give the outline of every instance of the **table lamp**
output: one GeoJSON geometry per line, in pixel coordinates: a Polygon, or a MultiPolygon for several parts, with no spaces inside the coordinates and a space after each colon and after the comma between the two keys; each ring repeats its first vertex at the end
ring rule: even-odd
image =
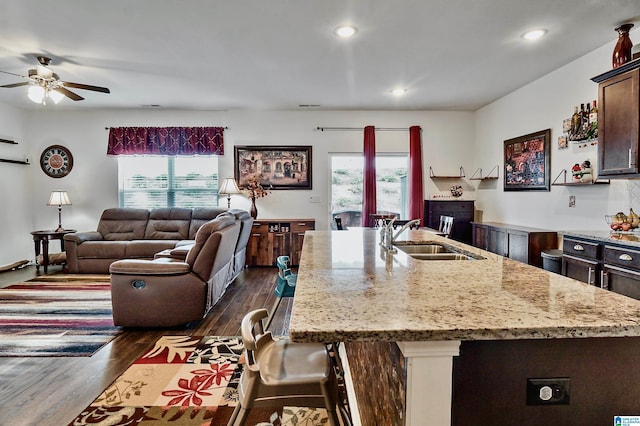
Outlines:
{"type": "Polygon", "coordinates": [[[221,185],[218,193],[222,195],[227,195],[228,207],[230,209],[230,200],[232,194],[241,194],[237,184],[234,178],[228,177],[224,179],[221,185]]]}
{"type": "Polygon", "coordinates": [[[61,224],[61,207],[64,205],[72,205],[69,197],[66,191],[59,190],[55,191],[52,191],[49,199],[47,205],[52,206],[58,205],[58,209],[59,225],[55,232],[60,232],[64,230],[61,224]]]}

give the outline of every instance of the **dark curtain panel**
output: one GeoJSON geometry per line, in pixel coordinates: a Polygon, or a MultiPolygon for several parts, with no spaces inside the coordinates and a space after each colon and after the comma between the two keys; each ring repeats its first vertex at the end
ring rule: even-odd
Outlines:
{"type": "Polygon", "coordinates": [[[376,213],[377,209],[376,202],[376,175],[375,162],[376,158],[375,139],[375,130],[374,126],[366,126],[364,129],[364,177],[362,222],[362,226],[367,227],[374,227],[371,215],[376,213]]]}
{"type": "Polygon", "coordinates": [[[223,135],[224,127],[119,127],[110,129],[108,143],[107,155],[213,155],[224,155],[223,135]]]}
{"type": "Polygon", "coordinates": [[[421,137],[421,130],[420,126],[412,126],[409,130],[410,139],[409,156],[409,219],[421,218],[421,226],[426,226],[424,222],[423,195],[423,179],[422,160],[421,137]]]}

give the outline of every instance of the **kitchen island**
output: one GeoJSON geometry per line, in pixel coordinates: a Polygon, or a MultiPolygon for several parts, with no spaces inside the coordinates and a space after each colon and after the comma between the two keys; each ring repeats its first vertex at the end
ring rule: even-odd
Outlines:
{"type": "MultiPolygon", "coordinates": [[[[511,353],[503,359],[527,364],[526,353],[534,353],[543,360],[532,360],[531,364],[544,364],[544,357],[554,355],[545,362],[563,364],[577,353],[601,350],[603,344],[612,351],[606,357],[620,357],[630,351],[638,362],[635,350],[640,350],[640,302],[599,288],[420,230],[407,230],[400,238],[415,243],[427,241],[443,244],[482,260],[418,260],[402,252],[388,253],[379,244],[379,233],[371,229],[353,229],[348,231],[311,231],[305,236],[289,330],[292,340],[302,342],[396,342],[404,357],[406,380],[405,410],[399,421],[408,425],[440,425],[452,423],[452,406],[469,411],[465,401],[455,402],[466,393],[479,391],[463,386],[466,381],[479,381],[473,372],[473,360],[465,356],[465,343],[469,343],[469,354],[490,363],[491,355],[483,357],[484,347],[473,347],[473,341],[499,346],[502,342],[521,342],[525,347],[488,347],[496,353],[511,353]],[[554,346],[556,342],[566,343],[570,348],[554,346]],[[581,346],[579,342],[589,342],[588,348],[581,346]]],[[[522,400],[518,413],[529,413],[529,409],[576,409],[580,402],[581,378],[571,374],[573,403],[568,406],[531,407],[522,400]]],[[[459,413],[453,412],[453,424],[464,424],[464,420],[455,420],[459,413]]],[[[543,378],[557,372],[552,369],[541,373],[543,378]]],[[[636,365],[622,366],[622,371],[630,371],[636,365]]],[[[526,382],[514,385],[523,387],[522,393],[526,392],[526,382]]],[[[478,365],[477,369],[486,370],[489,365],[478,365]]],[[[495,404],[514,405],[507,400],[495,404]]],[[[610,391],[612,387],[593,391],[600,392],[610,391]]],[[[636,397],[639,391],[632,389],[631,394],[636,397]]],[[[531,411],[534,417],[543,411],[531,411]]],[[[636,409],[640,414],[640,398],[636,409]]]]}

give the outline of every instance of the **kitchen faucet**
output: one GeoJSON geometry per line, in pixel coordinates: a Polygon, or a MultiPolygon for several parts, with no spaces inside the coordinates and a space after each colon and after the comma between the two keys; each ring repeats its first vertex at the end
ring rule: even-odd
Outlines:
{"type": "Polygon", "coordinates": [[[421,220],[418,218],[419,219],[414,219],[410,221],[403,225],[402,226],[398,231],[392,238],[392,243],[396,240],[399,235],[407,229],[414,225],[420,225],[421,220]]]}

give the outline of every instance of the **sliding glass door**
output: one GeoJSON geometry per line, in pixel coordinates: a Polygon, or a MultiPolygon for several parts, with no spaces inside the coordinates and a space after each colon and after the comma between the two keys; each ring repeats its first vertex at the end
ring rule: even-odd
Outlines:
{"type": "MultiPolygon", "coordinates": [[[[343,225],[350,227],[357,227],[361,226],[364,157],[360,154],[336,154],[330,154],[330,204],[331,208],[330,217],[330,223],[334,223],[334,217],[341,217],[343,225]]],[[[376,154],[376,187],[377,209],[378,213],[397,213],[400,219],[407,219],[407,190],[408,154],[376,154]]]]}

